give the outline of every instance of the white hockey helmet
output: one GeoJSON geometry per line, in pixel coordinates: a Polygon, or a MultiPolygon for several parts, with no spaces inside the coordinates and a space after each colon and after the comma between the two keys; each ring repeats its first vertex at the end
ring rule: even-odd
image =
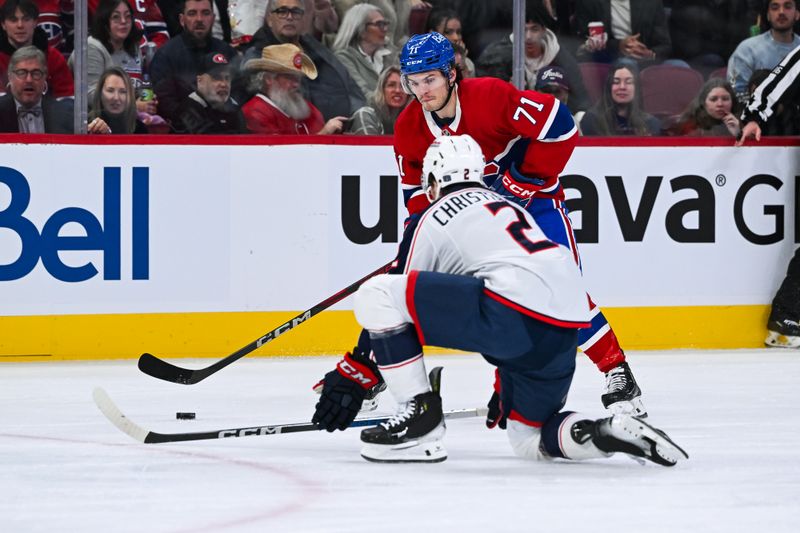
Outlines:
{"type": "Polygon", "coordinates": [[[457,136],[443,136],[434,141],[427,150],[423,161],[422,184],[426,195],[431,202],[440,198],[442,189],[451,185],[468,182],[483,186],[483,174],[485,162],[481,148],[471,136],[465,134],[457,136]]]}

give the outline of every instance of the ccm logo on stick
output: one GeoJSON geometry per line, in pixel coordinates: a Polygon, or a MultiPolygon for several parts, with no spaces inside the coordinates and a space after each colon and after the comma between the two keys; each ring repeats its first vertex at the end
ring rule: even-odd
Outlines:
{"type": "MultiPolygon", "coordinates": [[[[0,264],[0,281],[18,280],[32,272],[40,258],[46,271],[56,279],[66,282],[81,282],[92,278],[100,272],[93,262],[88,261],[79,266],[71,266],[64,263],[58,253],[65,251],[103,251],[103,280],[121,280],[121,169],[117,167],[105,167],[103,182],[103,206],[102,223],[96,215],[86,209],[78,207],[65,207],[52,214],[45,222],[40,232],[32,221],[24,216],[31,200],[31,190],[28,181],[23,174],[12,168],[0,166],[0,182],[11,191],[10,203],[0,211],[0,237],[9,230],[21,240],[21,250],[18,257],[10,263],[0,264]],[[63,236],[59,233],[67,224],[80,226],[85,234],[78,236],[63,236]]],[[[134,167],[132,171],[131,242],[132,280],[149,280],[149,167],[134,167]]]]}
{"type": "Polygon", "coordinates": [[[248,428],[236,430],[227,430],[219,432],[219,438],[236,437],[241,437],[255,435],[277,434],[281,433],[281,428],[273,426],[266,426],[262,427],[248,428]]]}
{"type": "Polygon", "coordinates": [[[256,347],[259,347],[295,327],[301,323],[311,318],[311,311],[307,310],[302,316],[296,317],[280,326],[271,332],[263,336],[256,341],[256,347]]]}

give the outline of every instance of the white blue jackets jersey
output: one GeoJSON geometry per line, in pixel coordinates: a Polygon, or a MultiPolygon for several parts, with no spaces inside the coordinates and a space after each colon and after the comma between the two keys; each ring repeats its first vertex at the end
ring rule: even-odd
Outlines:
{"type": "Polygon", "coordinates": [[[571,253],[567,248],[549,241],[530,215],[524,209],[505,200],[502,196],[482,187],[460,188],[442,197],[409,223],[400,247],[396,272],[430,271],[473,276],[483,280],[486,293],[496,300],[534,318],[560,327],[577,328],[586,327],[590,318],[587,294],[579,270],[571,253]]]}

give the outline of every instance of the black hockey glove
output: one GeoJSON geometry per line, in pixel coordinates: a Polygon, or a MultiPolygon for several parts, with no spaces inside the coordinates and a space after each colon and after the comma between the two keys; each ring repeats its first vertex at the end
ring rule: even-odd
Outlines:
{"type": "Polygon", "coordinates": [[[312,421],[319,429],[324,429],[330,432],[346,429],[356,417],[369,390],[379,384],[382,380],[376,364],[370,360],[368,355],[355,348],[353,354],[348,352],[333,371],[327,373],[322,381],[322,389],[320,398],[316,406],[312,421]]]}
{"type": "Polygon", "coordinates": [[[491,429],[498,426],[502,429],[506,429],[507,415],[504,413],[498,392],[494,391],[487,405],[488,409],[486,420],[486,424],[487,428],[491,429]]]}

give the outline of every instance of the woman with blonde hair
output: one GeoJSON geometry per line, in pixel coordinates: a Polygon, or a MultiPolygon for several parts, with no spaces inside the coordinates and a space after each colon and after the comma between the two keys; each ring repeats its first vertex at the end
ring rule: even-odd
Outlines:
{"type": "Polygon", "coordinates": [[[87,132],[91,134],[115,134],[148,133],[146,126],[138,119],[134,91],[130,77],[121,67],[114,66],[105,70],[98,80],[92,99],[92,103],[87,132]]]}
{"type": "Polygon", "coordinates": [[[374,92],[377,86],[379,75],[387,65],[397,62],[397,53],[387,46],[387,34],[390,28],[390,24],[379,8],[370,4],[359,4],[349,9],[343,19],[332,47],[335,55],[347,69],[350,75],[365,95],[374,92]]]}
{"type": "Polygon", "coordinates": [[[348,133],[364,135],[390,135],[394,133],[394,125],[397,118],[409,101],[409,95],[402,89],[400,68],[395,65],[391,65],[384,69],[378,80],[376,90],[369,96],[368,105],[357,110],[353,116],[352,123],[348,133]]]}

